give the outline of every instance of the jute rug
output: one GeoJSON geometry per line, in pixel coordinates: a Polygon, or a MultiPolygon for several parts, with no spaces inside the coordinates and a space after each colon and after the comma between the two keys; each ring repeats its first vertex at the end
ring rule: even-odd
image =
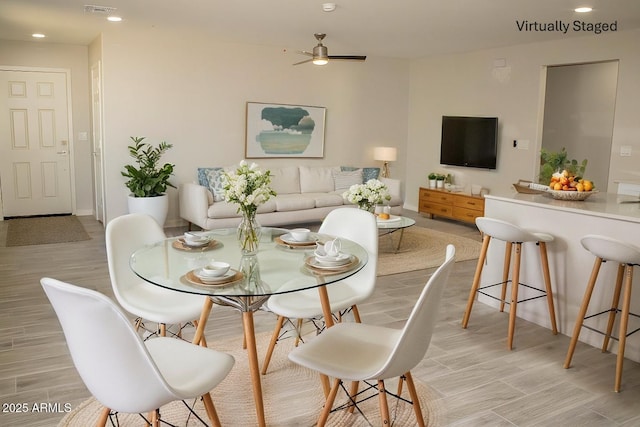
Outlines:
{"type": "MultiPolygon", "coordinates": [[[[275,350],[267,374],[261,377],[264,401],[266,422],[268,426],[288,427],[311,426],[315,425],[324,400],[318,374],[289,362],[287,355],[293,345],[293,339],[286,339],[279,342],[275,350]]],[[[242,427],[257,425],[254,402],[246,352],[242,348],[242,338],[209,343],[209,347],[230,353],[235,357],[236,363],[227,378],[212,391],[212,397],[223,426],[242,427]]],[[[334,427],[362,427],[370,425],[379,426],[378,398],[374,397],[359,405],[367,419],[358,413],[350,414],[343,411],[333,412],[327,425],[334,427]]],[[[59,427],[83,427],[94,425],[103,407],[92,397],[63,417],[59,427]]],[[[441,425],[444,416],[437,400],[436,394],[425,385],[415,380],[424,417],[428,426],[441,425]]],[[[180,426],[193,426],[202,425],[194,416],[188,417],[188,411],[180,401],[161,407],[161,416],[172,424],[180,426]]],[[[406,426],[415,425],[415,416],[411,405],[390,397],[388,401],[394,426],[406,426]]],[[[119,414],[119,426],[140,426],[142,420],[137,414],[119,414]]],[[[262,333],[257,336],[259,358],[262,362],[271,333],[262,333]]],[[[202,402],[197,402],[195,408],[197,413],[208,421],[202,402]]],[[[397,383],[389,381],[386,388],[395,392],[397,383]]],[[[344,394],[339,394],[336,402],[344,402],[346,398],[344,394]]],[[[405,385],[402,397],[409,397],[405,385]]]]}
{"type": "Polygon", "coordinates": [[[67,216],[35,217],[31,218],[18,218],[6,220],[8,225],[7,229],[6,246],[22,246],[61,243],[89,240],[90,237],[76,216],[69,215],[67,216]]]}
{"type": "Polygon", "coordinates": [[[470,239],[421,227],[413,226],[405,230],[398,253],[393,253],[400,235],[400,230],[388,236],[381,236],[379,240],[379,252],[378,275],[381,276],[436,267],[440,265],[445,259],[445,249],[447,244],[453,244],[456,249],[455,261],[464,261],[479,258],[481,243],[470,239]]]}

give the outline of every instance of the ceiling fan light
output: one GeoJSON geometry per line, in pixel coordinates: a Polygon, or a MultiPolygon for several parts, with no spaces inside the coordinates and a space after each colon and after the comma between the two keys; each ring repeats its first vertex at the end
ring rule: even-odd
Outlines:
{"type": "Polygon", "coordinates": [[[325,65],[328,63],[328,59],[327,58],[317,57],[318,58],[314,58],[312,62],[313,62],[314,65],[325,65]]]}

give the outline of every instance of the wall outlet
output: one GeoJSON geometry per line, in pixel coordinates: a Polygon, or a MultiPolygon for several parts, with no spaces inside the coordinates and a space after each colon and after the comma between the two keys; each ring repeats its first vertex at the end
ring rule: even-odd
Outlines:
{"type": "Polygon", "coordinates": [[[514,140],[513,143],[514,148],[516,148],[524,150],[528,150],[529,148],[529,140],[524,140],[520,139],[522,140],[514,140]]]}
{"type": "Polygon", "coordinates": [[[632,147],[630,146],[621,146],[620,149],[620,156],[623,156],[628,157],[632,155],[632,147]]]}

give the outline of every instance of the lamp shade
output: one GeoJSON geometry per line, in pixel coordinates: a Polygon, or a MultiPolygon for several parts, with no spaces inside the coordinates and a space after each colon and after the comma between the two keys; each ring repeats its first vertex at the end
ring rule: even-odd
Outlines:
{"type": "Polygon", "coordinates": [[[374,147],[374,160],[383,161],[396,161],[397,157],[397,149],[394,147],[374,147]]]}

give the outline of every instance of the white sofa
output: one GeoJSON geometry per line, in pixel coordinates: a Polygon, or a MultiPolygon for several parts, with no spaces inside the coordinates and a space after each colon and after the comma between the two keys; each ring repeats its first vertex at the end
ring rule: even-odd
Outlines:
{"type": "MultiPolygon", "coordinates": [[[[271,168],[272,180],[271,185],[277,195],[257,208],[257,220],[261,225],[274,226],[322,221],[328,212],[338,207],[353,206],[342,195],[352,184],[369,179],[378,172],[379,168],[367,168],[359,169],[340,167],[323,167],[289,166],[278,168],[271,168]]],[[[223,201],[219,177],[224,168],[199,168],[199,182],[184,183],[179,186],[179,203],[180,217],[188,222],[190,227],[195,225],[205,230],[237,226],[240,221],[240,215],[237,211],[237,205],[223,201]]],[[[392,197],[388,203],[391,207],[392,214],[401,214],[403,204],[400,181],[388,178],[377,178],[386,184],[392,197]]]]}

